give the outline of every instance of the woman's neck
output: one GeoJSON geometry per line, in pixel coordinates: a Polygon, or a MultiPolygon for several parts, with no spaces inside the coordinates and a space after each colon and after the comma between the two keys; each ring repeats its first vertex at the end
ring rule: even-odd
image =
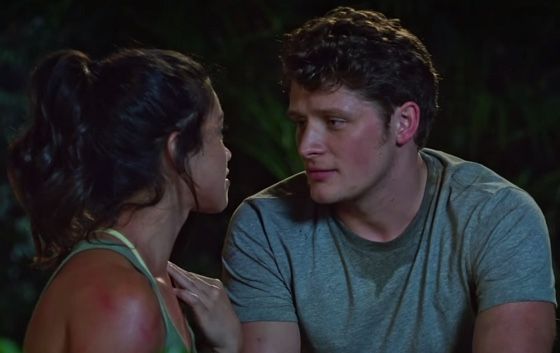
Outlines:
{"type": "Polygon", "coordinates": [[[167,263],[170,257],[175,241],[180,230],[187,218],[189,211],[180,209],[172,204],[164,197],[158,204],[132,211],[127,211],[122,214],[113,228],[121,233],[134,245],[150,271],[155,277],[166,276],[167,272],[167,263]]]}

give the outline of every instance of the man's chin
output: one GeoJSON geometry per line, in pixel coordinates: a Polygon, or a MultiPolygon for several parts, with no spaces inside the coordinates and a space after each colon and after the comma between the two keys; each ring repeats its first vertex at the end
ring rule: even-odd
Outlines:
{"type": "Polygon", "coordinates": [[[316,203],[319,204],[325,204],[323,205],[331,204],[335,203],[338,199],[333,195],[329,193],[315,191],[311,190],[310,195],[311,199],[316,203]]]}

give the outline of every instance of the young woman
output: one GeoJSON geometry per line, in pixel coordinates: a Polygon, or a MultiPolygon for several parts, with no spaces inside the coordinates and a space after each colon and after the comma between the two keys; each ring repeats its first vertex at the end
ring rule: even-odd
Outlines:
{"type": "Polygon", "coordinates": [[[220,281],[183,271],[168,262],[177,234],[191,211],[214,213],[222,211],[227,205],[227,164],[232,155],[222,142],[223,113],[206,71],[200,64],[177,52],[158,50],[123,50],[96,62],[80,51],[62,51],[54,53],[41,62],[32,75],[30,102],[33,121],[25,133],[9,147],[8,174],[17,198],[29,216],[39,264],[58,267],[41,295],[29,324],[24,343],[24,352],[70,352],[74,353],[91,352],[195,352],[194,339],[189,323],[180,308],[178,297],[191,306],[195,319],[215,352],[237,352],[240,346],[240,327],[220,281]]]}

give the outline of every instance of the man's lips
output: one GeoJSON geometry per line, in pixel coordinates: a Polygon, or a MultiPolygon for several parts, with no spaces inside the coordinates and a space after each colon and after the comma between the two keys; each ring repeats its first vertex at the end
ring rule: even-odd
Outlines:
{"type": "Polygon", "coordinates": [[[308,175],[309,180],[319,182],[324,181],[331,177],[335,173],[335,169],[307,169],[306,171],[307,177],[308,175]]]}

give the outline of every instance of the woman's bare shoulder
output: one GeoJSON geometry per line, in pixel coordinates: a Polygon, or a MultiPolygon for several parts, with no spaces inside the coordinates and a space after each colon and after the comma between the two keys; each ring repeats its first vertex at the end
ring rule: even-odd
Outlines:
{"type": "MultiPolygon", "coordinates": [[[[44,294],[36,308],[29,326],[26,342],[43,341],[37,348],[44,352],[46,332],[50,332],[53,345],[63,343],[65,349],[56,351],[79,352],[100,352],[104,351],[135,352],[155,352],[164,345],[165,331],[158,302],[152,288],[145,276],[137,271],[123,256],[108,250],[89,250],[74,256],[61,270],[44,294]]],[[[26,350],[31,353],[36,350],[26,350]]]]}

